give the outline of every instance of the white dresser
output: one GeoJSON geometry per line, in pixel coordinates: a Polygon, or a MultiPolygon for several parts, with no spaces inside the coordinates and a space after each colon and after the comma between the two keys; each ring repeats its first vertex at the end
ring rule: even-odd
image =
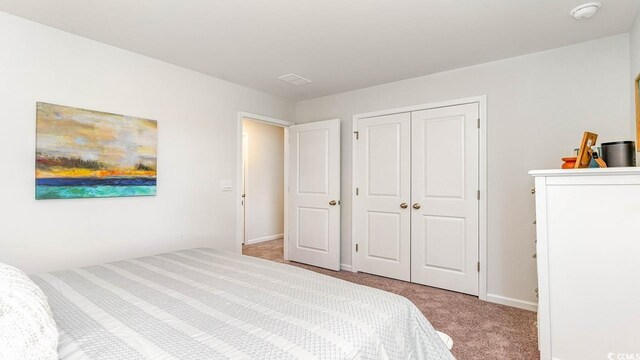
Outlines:
{"type": "Polygon", "coordinates": [[[537,231],[537,255],[539,294],[539,346],[542,360],[553,359],[569,360],[608,359],[640,359],[640,168],[611,168],[605,169],[552,170],[530,171],[535,180],[537,231]]]}

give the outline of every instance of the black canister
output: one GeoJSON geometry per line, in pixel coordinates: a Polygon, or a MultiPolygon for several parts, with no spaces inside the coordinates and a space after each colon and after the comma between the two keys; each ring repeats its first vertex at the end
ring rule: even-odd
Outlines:
{"type": "Polygon", "coordinates": [[[601,143],[602,158],[608,167],[631,167],[636,166],[636,156],[635,141],[617,141],[615,142],[601,143]]]}

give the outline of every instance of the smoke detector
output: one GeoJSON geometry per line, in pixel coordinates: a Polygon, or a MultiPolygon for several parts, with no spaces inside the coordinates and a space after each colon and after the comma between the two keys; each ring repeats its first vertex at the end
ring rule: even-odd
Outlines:
{"type": "Polygon", "coordinates": [[[600,2],[589,2],[578,6],[574,8],[570,11],[570,15],[577,20],[587,19],[593,17],[597,12],[602,5],[600,2]]]}
{"type": "Polygon", "coordinates": [[[286,82],[291,84],[295,86],[298,86],[308,84],[312,82],[312,81],[292,73],[290,74],[289,74],[278,77],[278,79],[286,82]]]}

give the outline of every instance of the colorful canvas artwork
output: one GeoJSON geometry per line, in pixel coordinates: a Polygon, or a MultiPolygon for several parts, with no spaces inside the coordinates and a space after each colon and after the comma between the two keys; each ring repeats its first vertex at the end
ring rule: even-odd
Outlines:
{"type": "Polygon", "coordinates": [[[151,120],[45,103],[37,103],[36,178],[36,199],[57,199],[107,197],[152,196],[156,194],[157,156],[157,121],[151,120]]]}

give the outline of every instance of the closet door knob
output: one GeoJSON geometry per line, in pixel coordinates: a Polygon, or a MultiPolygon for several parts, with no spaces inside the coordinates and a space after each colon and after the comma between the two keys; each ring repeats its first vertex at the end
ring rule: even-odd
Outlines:
{"type": "Polygon", "coordinates": [[[407,203],[402,203],[401,205],[400,203],[400,208],[405,209],[409,206],[408,205],[407,203]]]}
{"type": "Polygon", "coordinates": [[[419,203],[414,203],[413,206],[414,209],[419,209],[421,208],[421,204],[419,203]]]}
{"type": "Polygon", "coordinates": [[[338,203],[334,200],[331,200],[329,203],[329,205],[334,206],[338,203]]]}

